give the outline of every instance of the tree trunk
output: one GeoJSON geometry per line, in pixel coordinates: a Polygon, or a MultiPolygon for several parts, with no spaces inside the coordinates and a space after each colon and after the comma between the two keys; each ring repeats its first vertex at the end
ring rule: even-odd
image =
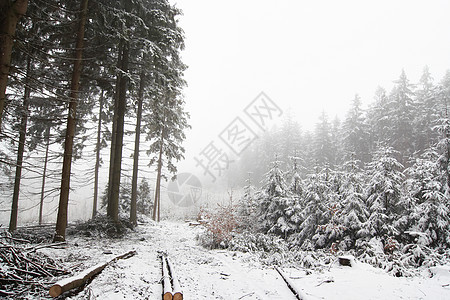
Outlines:
{"type": "Polygon", "coordinates": [[[68,205],[70,185],[71,166],[73,149],[73,143],[76,121],[76,112],[78,101],[79,84],[81,73],[81,66],[84,43],[84,37],[88,0],[81,0],[80,11],[80,19],[75,50],[75,58],[71,82],[71,87],[68,117],[65,139],[65,144],[62,173],[60,197],[56,227],[56,233],[54,237],[54,241],[64,241],[66,232],[67,222],[68,205]]]}
{"type": "Polygon", "coordinates": [[[164,139],[163,134],[164,130],[161,130],[161,137],[159,153],[158,164],[157,173],[157,177],[155,191],[155,198],[153,210],[153,220],[159,222],[160,220],[160,189],[161,183],[162,163],[163,145],[164,139]]]}
{"type": "Polygon", "coordinates": [[[102,89],[102,91],[100,97],[98,121],[96,151],[95,173],[94,176],[94,190],[93,205],[92,218],[96,217],[97,212],[98,194],[98,187],[99,175],[100,161],[101,139],[102,114],[103,112],[104,93],[102,89]]]}
{"type": "MultiPolygon", "coordinates": [[[[107,208],[107,215],[112,217],[113,213],[109,210],[111,210],[113,206],[110,202],[112,198],[111,196],[112,194],[112,180],[114,172],[114,155],[116,143],[116,139],[117,119],[118,115],[117,112],[119,99],[120,89],[121,72],[118,72],[116,78],[116,82],[114,100],[114,108],[113,121],[111,135],[110,161],[109,170],[109,174],[107,190],[107,199],[108,203],[107,208]]],[[[121,69],[122,65],[122,48],[123,41],[121,40],[119,44],[117,63],[117,69],[121,69]]]]}
{"type": "MultiPolygon", "coordinates": [[[[119,196],[120,188],[121,170],[122,154],[124,130],[124,117],[126,109],[126,95],[128,80],[127,76],[123,76],[120,81],[120,88],[117,106],[117,121],[113,162],[113,170],[109,188],[111,192],[110,199],[108,203],[108,216],[117,223],[119,220],[119,196]]],[[[122,51],[122,67],[121,69],[122,73],[127,73],[128,69],[128,62],[129,48],[128,42],[125,42],[122,51]]]]}
{"type": "Polygon", "coordinates": [[[10,0],[2,0],[0,6],[0,132],[1,128],[6,99],[6,90],[11,61],[11,56],[17,22],[26,13],[28,5],[28,0],[18,0],[14,1],[10,0]]]}
{"type": "Polygon", "coordinates": [[[39,212],[39,225],[41,225],[43,220],[43,209],[44,199],[45,189],[46,175],[48,160],[49,149],[50,141],[50,125],[48,125],[45,135],[46,141],[46,147],[44,163],[43,172],[42,183],[41,190],[41,194],[39,212]]]}
{"type": "Polygon", "coordinates": [[[145,77],[144,72],[141,72],[140,77],[140,83],[138,99],[138,106],[136,119],[135,142],[133,161],[132,187],[131,195],[130,214],[130,221],[133,225],[137,225],[137,193],[138,173],[139,157],[140,131],[142,115],[143,98],[144,84],[145,77]]]}
{"type": "Polygon", "coordinates": [[[9,228],[9,231],[12,232],[17,229],[18,207],[18,203],[20,190],[20,185],[22,169],[24,149],[26,138],[27,123],[29,111],[30,89],[29,85],[29,81],[31,69],[31,59],[28,55],[27,64],[24,95],[21,120],[19,138],[16,167],[13,195],[11,213],[9,228]]]}

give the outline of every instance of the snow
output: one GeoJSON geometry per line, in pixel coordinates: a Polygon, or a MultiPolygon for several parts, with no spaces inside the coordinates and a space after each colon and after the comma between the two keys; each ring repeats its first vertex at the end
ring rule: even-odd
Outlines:
{"type": "MultiPolygon", "coordinates": [[[[208,250],[198,245],[195,238],[198,233],[203,230],[201,226],[191,226],[187,223],[177,223],[165,221],[159,223],[150,222],[139,225],[136,231],[131,233],[127,239],[101,239],[90,237],[68,236],[68,249],[54,249],[46,248],[38,250],[54,257],[60,257],[68,266],[72,265],[79,272],[114,256],[135,249],[138,254],[128,259],[121,259],[109,265],[80,292],[74,295],[69,295],[66,299],[161,299],[161,261],[158,257],[161,251],[166,252],[173,264],[186,300],[209,299],[243,300],[258,299],[296,299],[275,268],[262,265],[256,254],[236,252],[225,250],[208,250]]],[[[336,258],[335,262],[321,271],[280,267],[297,289],[302,291],[308,299],[405,299],[450,299],[450,266],[436,267],[418,277],[412,278],[398,278],[390,276],[384,271],[354,260],[351,267],[340,266],[336,258]]]]}
{"type": "Polygon", "coordinates": [[[450,278],[437,277],[429,278],[426,273],[421,277],[414,278],[394,277],[387,275],[383,270],[375,268],[365,263],[357,262],[354,266],[350,267],[334,265],[328,270],[322,273],[316,273],[306,276],[305,273],[297,270],[291,270],[290,276],[295,277],[294,282],[305,290],[310,299],[360,299],[363,297],[365,299],[450,299],[450,288],[446,284],[450,283],[450,278]]]}

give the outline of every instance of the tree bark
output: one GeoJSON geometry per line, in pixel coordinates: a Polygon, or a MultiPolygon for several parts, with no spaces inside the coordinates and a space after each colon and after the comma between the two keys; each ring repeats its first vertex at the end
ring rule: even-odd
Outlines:
{"type": "Polygon", "coordinates": [[[73,148],[73,141],[75,132],[76,118],[76,112],[78,101],[79,84],[81,73],[81,66],[84,43],[84,36],[87,13],[88,0],[81,0],[80,9],[80,21],[77,36],[74,65],[71,82],[71,90],[70,94],[68,118],[65,139],[65,144],[63,164],[60,195],[56,228],[56,233],[54,237],[54,241],[65,241],[65,236],[67,224],[68,203],[69,197],[70,183],[71,167],[73,148]]]}
{"type": "Polygon", "coordinates": [[[144,84],[145,76],[143,70],[140,75],[140,84],[138,98],[138,106],[136,119],[135,139],[135,143],[133,161],[132,187],[131,195],[130,214],[130,221],[133,225],[137,226],[137,189],[138,177],[139,155],[140,136],[141,130],[140,131],[142,115],[143,99],[144,84]]]}
{"type": "Polygon", "coordinates": [[[102,90],[100,97],[98,121],[97,135],[96,152],[95,172],[94,177],[94,188],[93,205],[92,218],[96,217],[97,212],[98,194],[99,171],[100,165],[100,161],[101,139],[101,133],[102,119],[103,107],[104,97],[104,93],[102,90]]]}
{"type": "Polygon", "coordinates": [[[9,72],[10,70],[12,49],[14,41],[14,37],[17,24],[21,17],[26,13],[28,5],[28,0],[18,0],[14,1],[10,0],[2,0],[0,6],[0,132],[6,100],[6,90],[9,72]]]}
{"type": "Polygon", "coordinates": [[[155,198],[153,210],[153,220],[159,222],[160,220],[160,188],[161,184],[162,164],[163,166],[162,159],[164,138],[163,135],[164,130],[161,130],[161,137],[159,153],[158,162],[157,173],[157,177],[155,191],[155,198]]]}
{"type": "MultiPolygon", "coordinates": [[[[121,170],[122,154],[124,130],[124,117],[126,109],[126,96],[128,80],[128,76],[123,76],[120,81],[120,88],[117,106],[117,121],[113,162],[113,170],[109,188],[111,192],[110,199],[108,203],[108,216],[117,223],[119,220],[119,196],[120,188],[121,170]]],[[[128,70],[128,63],[129,47],[128,42],[125,42],[122,51],[122,66],[121,70],[124,75],[128,70]]]]}
{"type": "MultiPolygon", "coordinates": [[[[112,190],[111,185],[112,187],[112,180],[114,172],[114,155],[116,143],[116,139],[117,119],[118,115],[117,112],[118,106],[120,90],[120,82],[122,75],[120,71],[116,77],[116,82],[114,100],[114,108],[113,121],[111,135],[110,161],[109,164],[109,172],[107,196],[108,205],[107,206],[107,216],[113,216],[111,210],[113,206],[110,201],[111,201],[112,190]]],[[[122,65],[122,46],[123,42],[122,39],[119,44],[117,63],[117,69],[121,69],[122,65]]]]}
{"type": "Polygon", "coordinates": [[[44,162],[43,173],[41,190],[41,194],[39,212],[39,225],[41,225],[43,220],[43,208],[45,191],[46,173],[47,169],[48,159],[50,140],[50,125],[48,125],[45,135],[46,141],[46,148],[44,162]]]}
{"type": "Polygon", "coordinates": [[[9,232],[14,232],[17,228],[18,208],[18,204],[20,189],[20,185],[22,169],[23,161],[24,148],[26,140],[27,120],[28,120],[29,108],[30,92],[29,81],[31,69],[31,59],[28,55],[27,62],[25,85],[21,120],[19,138],[15,176],[12,204],[10,221],[9,228],[9,232]]]}

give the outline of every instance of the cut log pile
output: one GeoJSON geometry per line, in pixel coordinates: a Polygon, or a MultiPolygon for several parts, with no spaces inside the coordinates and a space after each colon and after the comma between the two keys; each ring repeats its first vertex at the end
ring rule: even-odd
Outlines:
{"type": "Polygon", "coordinates": [[[160,257],[162,261],[162,274],[163,294],[162,296],[163,300],[183,300],[183,295],[179,281],[176,275],[174,267],[172,263],[166,254],[161,254],[160,257]]]}
{"type": "Polygon", "coordinates": [[[70,273],[56,261],[41,253],[36,252],[37,248],[52,247],[59,247],[64,246],[64,243],[46,244],[31,247],[27,247],[21,244],[14,244],[18,242],[23,243],[30,243],[25,240],[20,240],[7,235],[0,236],[0,297],[10,298],[16,298],[26,293],[28,296],[39,298],[44,295],[45,290],[48,285],[50,280],[54,277],[70,273]]]}

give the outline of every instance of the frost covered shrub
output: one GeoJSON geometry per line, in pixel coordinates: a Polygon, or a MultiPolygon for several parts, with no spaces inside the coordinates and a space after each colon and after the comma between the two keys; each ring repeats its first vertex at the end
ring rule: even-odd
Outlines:
{"type": "Polygon", "coordinates": [[[417,244],[409,244],[404,246],[402,250],[402,254],[400,258],[403,265],[411,267],[425,267],[429,268],[444,263],[444,260],[442,255],[426,246],[421,245],[417,244]]]}
{"type": "Polygon", "coordinates": [[[420,272],[421,269],[430,267],[445,263],[445,257],[437,251],[426,246],[415,243],[408,244],[404,246],[396,241],[395,239],[391,238],[384,241],[380,238],[373,238],[368,241],[359,240],[356,245],[356,255],[358,260],[362,262],[368,263],[374,266],[382,269],[394,276],[412,276],[420,272]]]}
{"type": "Polygon", "coordinates": [[[260,262],[268,266],[279,265],[305,268],[310,269],[320,269],[331,263],[336,257],[325,251],[317,250],[312,251],[308,250],[302,250],[296,247],[290,248],[288,242],[278,236],[271,234],[245,232],[235,234],[229,244],[228,249],[233,251],[252,252],[259,256],[260,262]]]}
{"type": "Polygon", "coordinates": [[[374,237],[368,241],[362,240],[358,240],[356,244],[356,252],[358,259],[364,262],[374,265],[378,265],[378,263],[382,258],[384,254],[383,248],[383,244],[380,238],[376,238],[374,237]]]}
{"type": "Polygon", "coordinates": [[[219,248],[219,244],[218,246],[214,241],[214,238],[212,233],[206,230],[202,231],[204,232],[199,233],[196,237],[198,243],[205,248],[210,249],[212,249],[219,248]]]}
{"type": "Polygon", "coordinates": [[[215,212],[208,212],[204,210],[201,210],[202,215],[199,218],[206,230],[201,234],[197,238],[200,244],[205,247],[212,249],[219,248],[227,248],[230,241],[231,241],[233,232],[237,229],[238,225],[238,219],[236,213],[236,207],[231,204],[226,206],[218,205],[218,210],[215,212]]]}
{"type": "Polygon", "coordinates": [[[272,253],[273,252],[283,252],[287,250],[286,242],[282,239],[274,235],[268,235],[261,233],[254,233],[247,232],[240,234],[235,234],[233,238],[229,244],[229,249],[234,251],[249,252],[263,251],[272,253]]]}

